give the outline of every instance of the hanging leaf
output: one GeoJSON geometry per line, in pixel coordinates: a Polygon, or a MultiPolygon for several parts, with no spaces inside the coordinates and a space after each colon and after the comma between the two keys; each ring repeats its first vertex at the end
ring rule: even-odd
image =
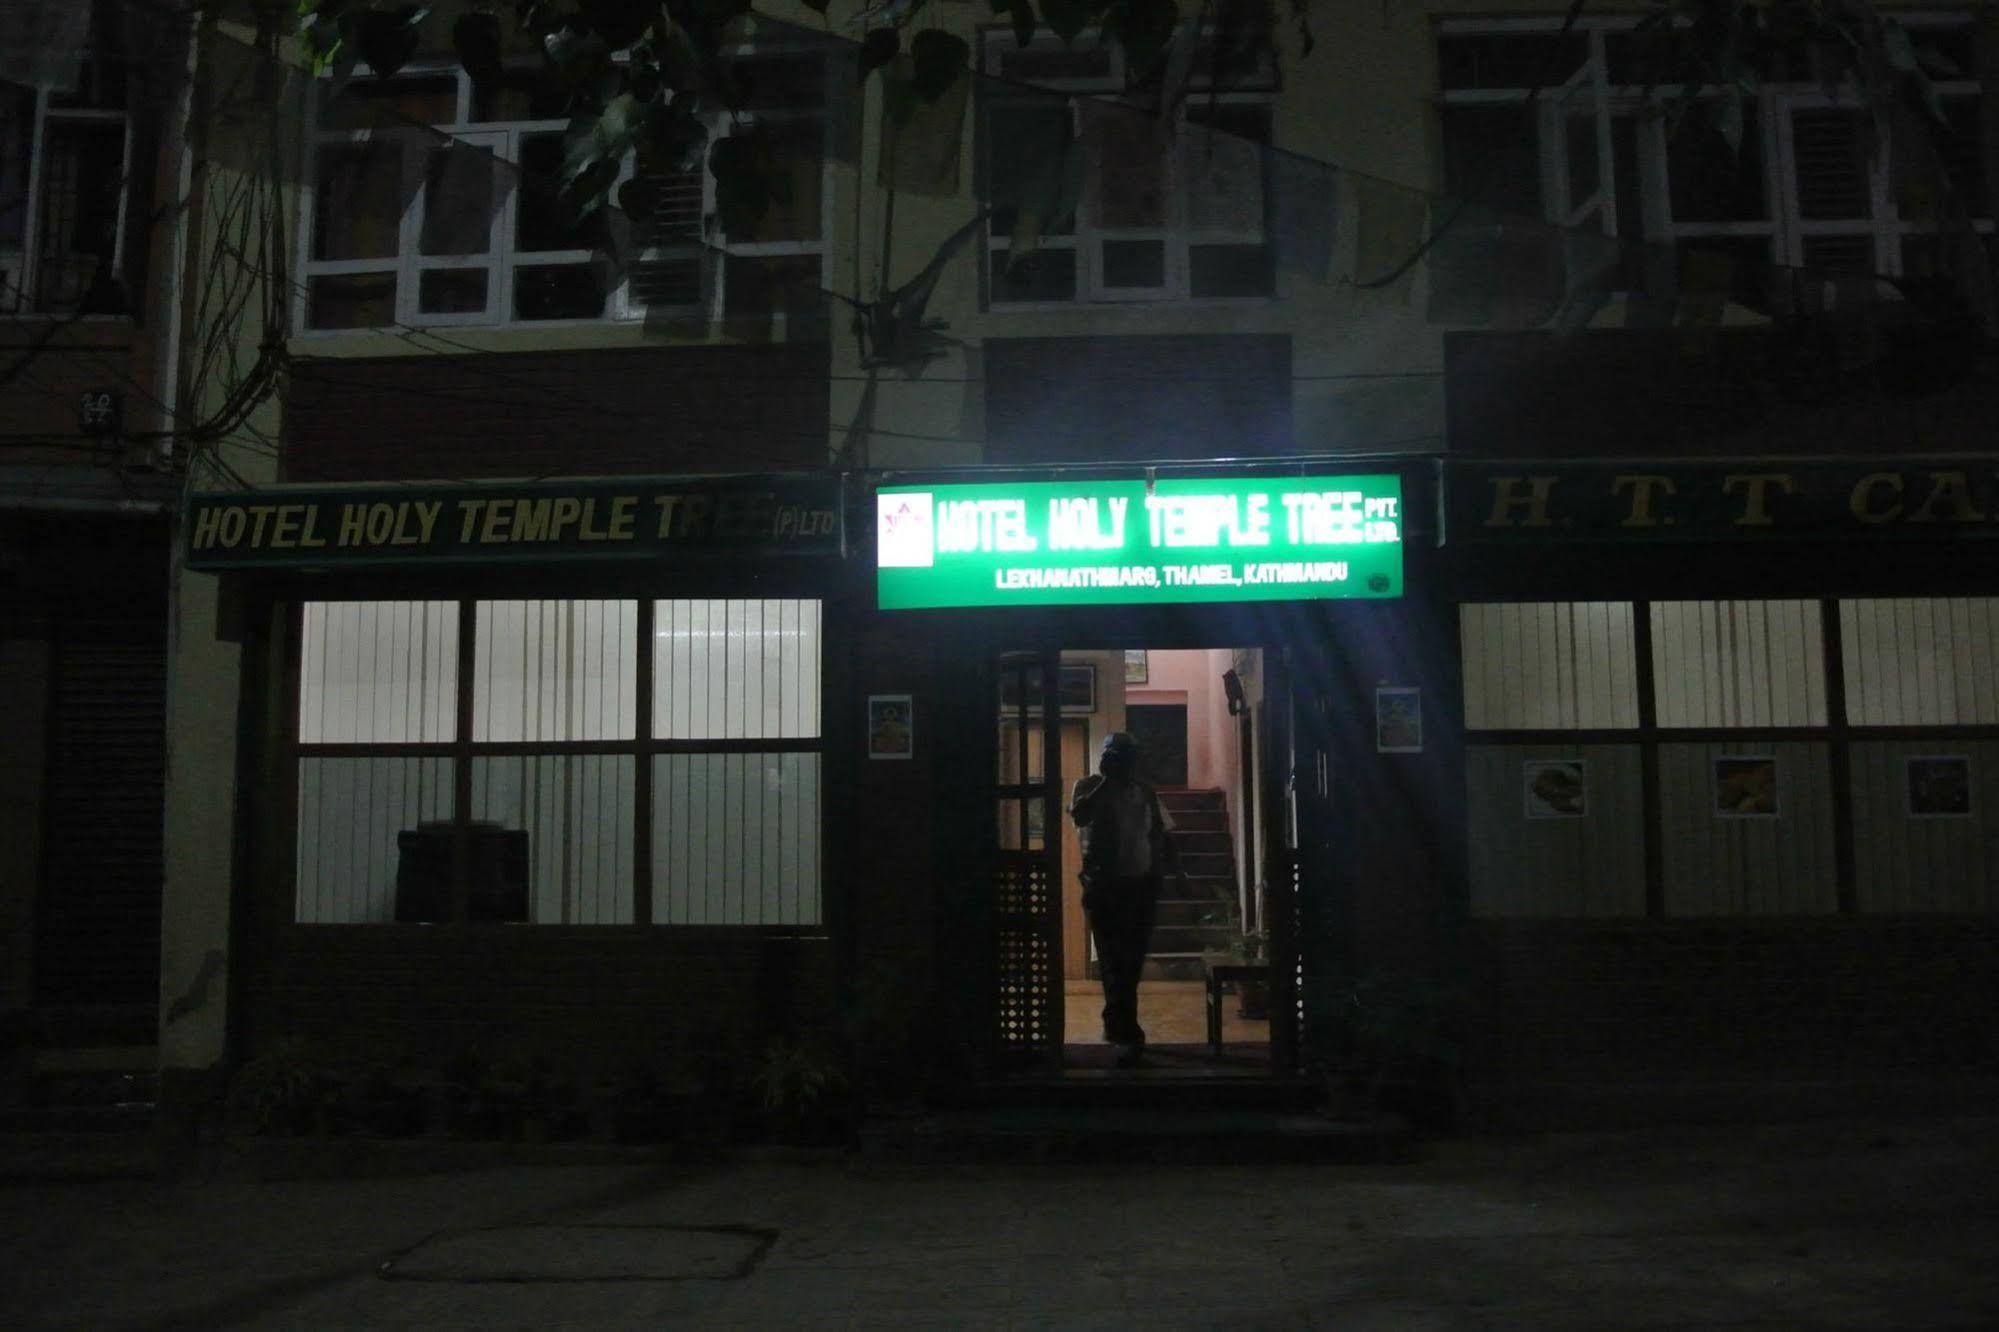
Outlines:
{"type": "Polygon", "coordinates": [[[956,34],[937,29],[927,29],[916,33],[911,42],[911,87],[925,102],[936,102],[968,68],[971,54],[969,44],[956,34]]]}
{"type": "Polygon", "coordinates": [[[475,86],[482,86],[498,81],[502,72],[502,35],[499,17],[490,13],[468,12],[457,19],[453,27],[454,50],[475,86]]]}
{"type": "Polygon", "coordinates": [[[1042,0],[1042,16],[1052,31],[1066,43],[1073,42],[1074,38],[1089,24],[1093,16],[1094,8],[1088,0],[1042,0]]]}
{"type": "Polygon", "coordinates": [[[858,69],[862,83],[872,71],[886,64],[896,56],[900,49],[899,35],[894,28],[876,28],[866,33],[862,41],[858,69]]]}
{"type": "Polygon", "coordinates": [[[600,35],[587,29],[579,16],[574,16],[543,36],[543,48],[563,86],[574,91],[597,91],[614,72],[611,50],[600,35]]]}
{"type": "Polygon", "coordinates": [[[646,117],[643,128],[635,141],[639,170],[643,173],[682,173],[698,169],[707,146],[709,131],[704,121],[694,113],[682,99],[677,99],[663,108],[656,108],[646,117]]]}
{"type": "Polygon", "coordinates": [[[1004,4],[1010,14],[1011,24],[1018,46],[1024,48],[1030,41],[1038,21],[1031,0],[995,0],[996,11],[1004,4]]]}
{"type": "Polygon", "coordinates": [[[765,167],[766,154],[754,133],[739,133],[716,141],[709,149],[708,168],[714,179],[718,219],[725,235],[741,237],[752,235],[771,205],[770,179],[765,167]]]}
{"type": "Polygon", "coordinates": [[[343,47],[352,48],[353,16],[345,11],[345,0],[300,0],[297,34],[302,54],[315,74],[324,74],[333,67],[343,47]]]}
{"type": "Polygon", "coordinates": [[[1175,33],[1179,22],[1179,11],[1175,0],[1116,0],[1105,17],[1104,32],[1123,47],[1126,58],[1127,80],[1132,81],[1149,72],[1156,66],[1175,33]]]}
{"type": "Polygon", "coordinates": [[[659,0],[581,0],[581,12],[591,28],[613,51],[622,50],[637,42],[660,15],[659,0]]]}
{"type": "Polygon", "coordinates": [[[429,12],[428,8],[407,5],[391,10],[371,10],[360,13],[356,34],[360,54],[376,76],[386,78],[401,69],[416,52],[420,41],[420,24],[429,12]]]}

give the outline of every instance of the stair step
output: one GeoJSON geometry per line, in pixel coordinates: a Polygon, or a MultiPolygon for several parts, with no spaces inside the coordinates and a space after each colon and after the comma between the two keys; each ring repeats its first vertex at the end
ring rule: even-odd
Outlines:
{"type": "Polygon", "coordinates": [[[1183,856],[1189,853],[1218,853],[1227,854],[1232,848],[1233,842],[1230,834],[1225,828],[1213,830],[1185,830],[1177,829],[1169,835],[1172,844],[1183,856]]]}
{"type": "Polygon", "coordinates": [[[1367,1162],[1410,1159],[1411,1143],[1407,1126],[1389,1118],[1373,1123],[1342,1123],[1311,1114],[1261,1109],[1177,1109],[1029,1105],[932,1113],[914,1119],[877,1121],[862,1127],[862,1150],[872,1155],[933,1160],[1047,1160],[1097,1163],[1109,1160],[1196,1162],[1278,1161],[1367,1162]]]}
{"type": "Polygon", "coordinates": [[[1165,789],[1157,792],[1162,805],[1177,816],[1182,810],[1220,810],[1226,807],[1224,793],[1217,789],[1165,789]]]}
{"type": "Polygon", "coordinates": [[[1212,832],[1228,833],[1229,825],[1225,810],[1191,810],[1169,811],[1175,825],[1172,833],[1176,836],[1185,833],[1212,832]]]}

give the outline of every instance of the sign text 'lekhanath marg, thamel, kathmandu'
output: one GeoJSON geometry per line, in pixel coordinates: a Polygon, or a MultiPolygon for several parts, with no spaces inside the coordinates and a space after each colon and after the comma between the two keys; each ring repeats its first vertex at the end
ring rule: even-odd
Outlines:
{"type": "Polygon", "coordinates": [[[1402,524],[1400,477],[1391,474],[1276,478],[1171,478],[884,486],[877,496],[878,598],[882,609],[1031,605],[1071,605],[1395,597],[1402,594],[1402,524]]]}
{"type": "Polygon", "coordinates": [[[524,559],[643,558],[674,554],[838,554],[841,537],[841,493],[838,477],[612,479],[580,483],[254,491],[196,495],[191,500],[185,526],[188,568],[212,569],[355,564],[518,561],[524,559]]]}

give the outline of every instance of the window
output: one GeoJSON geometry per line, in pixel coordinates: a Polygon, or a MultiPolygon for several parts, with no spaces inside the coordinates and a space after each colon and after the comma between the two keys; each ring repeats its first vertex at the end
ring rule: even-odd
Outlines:
{"type": "Polygon", "coordinates": [[[1473,730],[1561,730],[1630,728],[1639,724],[1632,605],[1622,602],[1581,603],[1473,603],[1460,606],[1466,723],[1473,730]]]}
{"type": "Polygon", "coordinates": [[[705,169],[640,176],[629,157],[611,197],[629,182],[637,216],[602,209],[579,221],[568,215],[558,195],[568,118],[563,104],[531,70],[509,70],[496,87],[479,89],[460,68],[405,72],[389,80],[355,79],[337,98],[320,98],[312,134],[312,193],[302,259],[306,294],[301,325],[311,331],[408,325],[507,326],[567,321],[669,317],[709,320],[736,314],[779,316],[816,305],[825,235],[826,110],[831,66],[817,55],[758,54],[736,60],[750,98],[738,114],[711,117],[711,136],[754,134],[765,144],[779,180],[773,203],[751,235],[723,235],[715,218],[714,182],[705,169]],[[604,256],[611,251],[633,255],[628,270],[617,272],[604,256]]]}
{"type": "Polygon", "coordinates": [[[129,75],[119,47],[120,24],[106,20],[96,23],[91,47],[74,90],[39,90],[0,82],[0,314],[59,313],[124,314],[132,295],[121,283],[130,244],[126,223],[130,209],[129,164],[135,162],[134,127],[126,109],[129,75]]]}
{"type": "Polygon", "coordinates": [[[681,924],[812,927],[820,920],[820,603],[803,600],[311,602],[302,609],[299,680],[296,920],[316,924],[474,920],[568,925],[681,924]]]}
{"type": "Polygon", "coordinates": [[[1083,301],[1116,302],[1270,296],[1275,286],[1265,215],[1267,188],[1264,148],[1270,141],[1274,65],[1267,49],[1240,53],[1220,62],[1197,51],[1190,88],[1169,122],[1148,107],[1117,100],[1127,87],[1121,47],[1080,37],[1072,47],[1043,34],[1023,49],[1009,31],[987,36],[983,119],[988,196],[1001,203],[988,230],[990,297],[996,305],[1083,301]],[[1080,151],[1081,181],[1073,210],[1049,221],[1033,252],[1015,260],[1012,251],[1018,200],[1055,196],[1044,178],[1072,141],[1080,151]]]}
{"type": "MultiPolygon", "coordinates": [[[[1629,240],[1669,242],[1681,251],[1689,280],[1726,291],[1732,274],[1773,262],[1838,277],[1921,272],[1931,261],[1927,206],[1904,184],[1900,200],[1891,152],[1873,147],[1889,140],[1851,95],[1825,90],[1808,70],[1774,69],[1755,94],[1704,86],[1674,132],[1667,131],[1693,64],[1673,45],[1611,19],[1584,22],[1563,42],[1544,20],[1448,24],[1439,42],[1446,192],[1629,240]],[[1534,85],[1545,83],[1532,126],[1523,122],[1522,105],[1534,85]],[[1739,129],[1739,147],[1730,147],[1730,124],[1739,129]]],[[[1947,125],[1935,133],[1946,171],[1983,231],[1991,227],[1980,171],[1978,84],[1970,79],[1968,19],[1913,15],[1899,18],[1917,44],[1953,56],[1962,75],[1936,83],[1947,125]]]]}

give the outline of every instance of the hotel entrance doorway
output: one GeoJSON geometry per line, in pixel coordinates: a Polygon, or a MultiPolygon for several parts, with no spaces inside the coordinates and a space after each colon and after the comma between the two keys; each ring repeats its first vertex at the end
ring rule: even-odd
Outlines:
{"type": "Polygon", "coordinates": [[[1267,677],[1262,649],[1252,648],[1085,649],[1009,654],[1000,661],[997,730],[998,863],[996,905],[1002,1044],[1071,1068],[1108,1067],[1113,1057],[1102,1027],[1102,968],[1082,899],[1080,838],[1068,805],[1077,780],[1096,771],[1105,737],[1120,731],[1136,735],[1142,748],[1139,779],[1157,791],[1181,874],[1167,874],[1161,884],[1139,986],[1139,1016],[1152,1068],[1207,1075],[1268,1072],[1271,1060],[1264,861],[1269,836],[1254,793],[1283,787],[1261,781],[1256,768],[1267,759],[1267,677]]]}

